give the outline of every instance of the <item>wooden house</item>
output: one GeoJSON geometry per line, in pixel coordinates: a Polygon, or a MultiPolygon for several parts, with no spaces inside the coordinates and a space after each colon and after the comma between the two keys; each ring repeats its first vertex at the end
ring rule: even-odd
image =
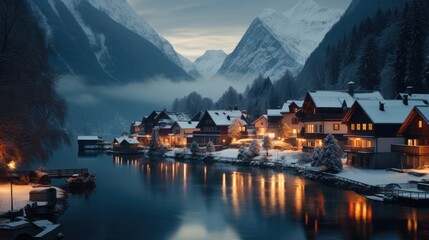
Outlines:
{"type": "Polygon", "coordinates": [[[262,138],[267,134],[268,122],[268,118],[266,114],[264,114],[254,121],[252,124],[254,127],[255,133],[257,138],[262,138]]]}
{"type": "Polygon", "coordinates": [[[138,151],[139,149],[140,142],[137,140],[133,138],[130,138],[126,136],[122,136],[124,137],[120,137],[114,138],[113,143],[113,150],[117,152],[124,153],[134,153],[138,151]]]}
{"type": "Polygon", "coordinates": [[[240,119],[242,137],[247,137],[247,132],[248,122],[246,114],[244,112],[237,110],[211,110],[204,113],[196,127],[201,130],[193,132],[193,140],[197,142],[201,146],[205,146],[209,140],[215,144],[213,145],[222,145],[227,146],[233,139],[228,138],[228,129],[232,122],[236,119],[240,119]]]}
{"type": "Polygon", "coordinates": [[[284,104],[281,110],[281,114],[283,115],[283,124],[286,124],[288,129],[287,132],[287,136],[284,137],[288,139],[286,140],[294,146],[296,147],[297,146],[296,141],[298,134],[303,125],[299,122],[297,117],[296,114],[302,107],[303,101],[295,100],[290,100],[285,103],[284,104]]]}
{"type": "Polygon", "coordinates": [[[392,153],[390,145],[403,143],[404,137],[397,137],[397,132],[415,105],[424,105],[423,101],[387,100],[357,100],[353,105],[344,118],[343,123],[347,125],[348,129],[347,136],[347,143],[344,147],[344,150],[347,154],[347,164],[376,169],[392,167],[400,167],[401,161],[397,154],[392,153]]]}
{"type": "Polygon", "coordinates": [[[177,121],[173,124],[172,129],[171,142],[172,146],[179,147],[185,147],[192,143],[193,139],[193,132],[200,130],[196,127],[199,122],[197,121],[177,121]]]}
{"type": "Polygon", "coordinates": [[[384,100],[379,91],[354,91],[354,82],[349,82],[347,91],[308,91],[306,95],[301,109],[295,114],[302,125],[301,129],[298,134],[298,148],[302,148],[305,151],[312,151],[315,146],[322,146],[324,138],[329,134],[334,135],[341,145],[346,143],[346,139],[344,136],[347,132],[347,126],[341,123],[348,110],[357,99],[380,100],[384,100]]]}
{"type": "Polygon", "coordinates": [[[407,117],[404,122],[401,126],[398,131],[398,136],[403,137],[404,141],[399,144],[392,144],[391,150],[395,152],[401,153],[401,158],[404,168],[418,168],[429,167],[429,106],[416,106],[407,117]]]}

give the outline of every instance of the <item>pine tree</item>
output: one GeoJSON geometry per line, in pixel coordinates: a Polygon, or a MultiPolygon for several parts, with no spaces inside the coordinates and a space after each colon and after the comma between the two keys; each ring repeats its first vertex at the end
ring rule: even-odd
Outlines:
{"type": "Polygon", "coordinates": [[[263,141],[262,147],[265,151],[266,149],[266,156],[268,156],[268,150],[272,148],[273,148],[273,144],[271,138],[268,136],[264,136],[263,141]]]}
{"type": "Polygon", "coordinates": [[[338,142],[332,134],[328,134],[328,135],[325,139],[324,145],[321,157],[322,165],[327,167],[327,170],[331,172],[336,173],[340,172],[343,168],[341,159],[342,151],[341,147],[340,147],[338,142]]]}
{"type": "Polygon", "coordinates": [[[199,146],[197,142],[193,141],[190,147],[190,150],[193,156],[195,156],[199,151],[199,146]]]}
{"type": "Polygon", "coordinates": [[[317,146],[314,151],[312,155],[312,156],[311,160],[312,158],[311,166],[318,167],[322,165],[321,159],[322,149],[318,146],[317,146]]]}
{"type": "Polygon", "coordinates": [[[380,85],[379,68],[379,61],[378,50],[377,45],[374,38],[371,35],[366,42],[361,56],[358,65],[357,80],[359,81],[361,86],[365,89],[374,90],[380,85]]]}
{"type": "Polygon", "coordinates": [[[231,124],[228,128],[228,136],[232,139],[239,139],[241,136],[241,119],[239,118],[235,118],[231,123],[231,124]]]}
{"type": "Polygon", "coordinates": [[[213,142],[209,141],[208,143],[207,141],[206,148],[206,153],[210,154],[215,151],[215,148],[213,142]]]}
{"type": "Polygon", "coordinates": [[[150,151],[154,151],[160,149],[162,146],[161,140],[159,136],[159,129],[158,127],[154,127],[152,130],[151,139],[149,145],[149,149],[150,151]]]}

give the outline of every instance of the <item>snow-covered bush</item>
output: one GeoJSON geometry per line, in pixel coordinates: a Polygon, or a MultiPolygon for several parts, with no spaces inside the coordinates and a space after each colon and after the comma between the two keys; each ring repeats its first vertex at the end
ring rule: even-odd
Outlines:
{"type": "Polygon", "coordinates": [[[268,156],[268,150],[272,148],[273,148],[273,144],[271,138],[269,136],[265,136],[263,139],[263,142],[262,147],[265,151],[266,149],[266,156],[268,156]]]}
{"type": "Polygon", "coordinates": [[[314,151],[311,158],[311,166],[318,167],[322,165],[321,157],[322,151],[322,149],[318,146],[317,146],[314,151]]]}
{"type": "Polygon", "coordinates": [[[252,158],[259,155],[259,153],[261,149],[261,147],[258,141],[256,139],[252,141],[247,152],[247,155],[251,158],[252,158]]]}
{"type": "Polygon", "coordinates": [[[241,136],[241,120],[240,118],[236,118],[232,120],[231,124],[228,128],[228,136],[232,139],[239,139],[241,136]]]}
{"type": "Polygon", "coordinates": [[[240,145],[238,152],[237,159],[241,159],[245,160],[246,158],[246,152],[247,150],[245,146],[244,145],[243,143],[242,145],[240,145]]]}
{"type": "Polygon", "coordinates": [[[192,154],[192,155],[196,155],[199,151],[199,146],[197,142],[193,141],[191,145],[190,146],[190,150],[192,154]]]}
{"type": "Polygon", "coordinates": [[[342,150],[338,142],[332,134],[330,134],[325,138],[325,142],[321,157],[322,165],[327,167],[327,170],[334,173],[338,173],[338,172],[342,171],[343,167],[341,159],[342,154],[342,150]]]}
{"type": "Polygon", "coordinates": [[[152,151],[160,149],[162,146],[162,144],[159,135],[159,129],[160,128],[156,127],[152,129],[151,139],[149,145],[149,150],[152,151]]]}
{"type": "Polygon", "coordinates": [[[206,148],[206,153],[210,154],[215,151],[215,148],[213,142],[209,141],[208,143],[207,141],[206,148]]]}

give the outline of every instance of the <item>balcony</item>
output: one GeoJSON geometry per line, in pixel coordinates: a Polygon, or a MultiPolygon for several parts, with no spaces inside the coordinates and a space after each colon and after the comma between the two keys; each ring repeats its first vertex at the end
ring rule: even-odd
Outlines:
{"type": "Polygon", "coordinates": [[[347,152],[364,153],[374,153],[375,151],[374,152],[374,147],[360,147],[348,145],[344,145],[344,151],[347,152]]]}
{"type": "Polygon", "coordinates": [[[413,146],[402,144],[392,144],[391,147],[391,151],[404,153],[414,155],[429,155],[429,147],[428,145],[422,146],[413,146]]]}

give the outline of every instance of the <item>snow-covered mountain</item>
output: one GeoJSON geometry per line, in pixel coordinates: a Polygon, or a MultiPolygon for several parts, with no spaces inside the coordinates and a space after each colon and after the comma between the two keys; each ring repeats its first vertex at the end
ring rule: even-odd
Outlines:
{"type": "Polygon", "coordinates": [[[254,20],[237,46],[234,50],[225,60],[221,68],[219,69],[218,74],[234,78],[241,76],[241,78],[252,78],[260,74],[264,76],[268,76],[273,79],[279,79],[288,70],[294,74],[298,73],[311,53],[318,45],[326,33],[339,19],[345,10],[341,9],[333,9],[320,5],[313,0],[302,0],[293,7],[285,12],[278,12],[274,10],[266,10],[258,17],[254,20]]]}
{"type": "Polygon", "coordinates": [[[85,76],[93,82],[110,81],[122,82],[147,79],[152,77],[161,76],[174,79],[186,79],[191,77],[184,70],[184,65],[181,59],[169,42],[157,34],[144,18],[135,12],[126,0],[45,0],[41,1],[28,1],[47,36],[48,45],[51,49],[51,63],[59,73],[71,73],[85,76]]]}
{"type": "Polygon", "coordinates": [[[227,55],[223,50],[207,50],[204,54],[196,59],[194,63],[195,63],[196,68],[201,75],[207,78],[213,76],[219,70],[227,55]]]}

